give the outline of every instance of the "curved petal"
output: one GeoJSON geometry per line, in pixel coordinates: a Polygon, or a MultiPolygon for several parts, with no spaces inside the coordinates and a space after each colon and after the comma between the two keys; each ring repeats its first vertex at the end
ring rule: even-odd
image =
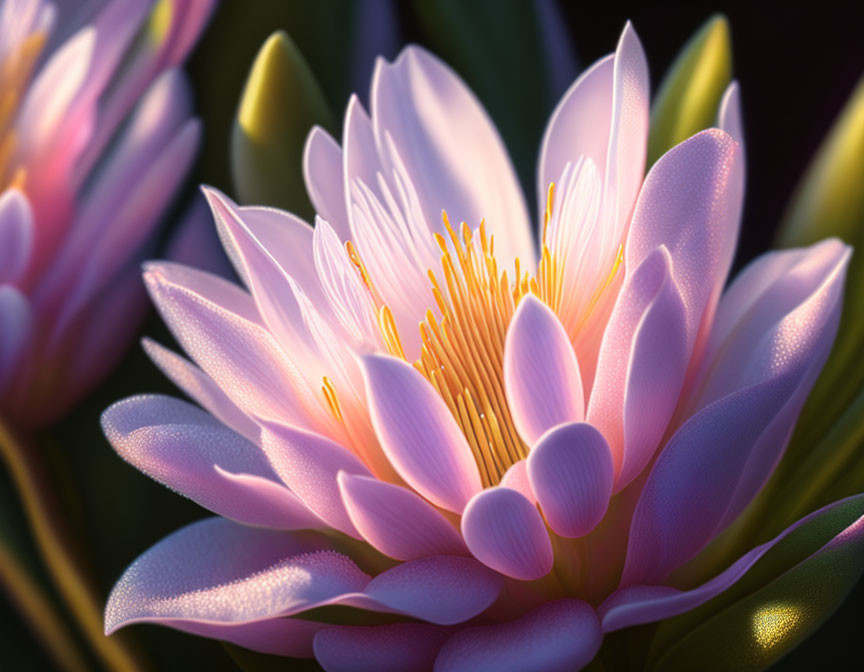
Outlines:
{"type": "Polygon", "coordinates": [[[467,555],[467,550],[457,529],[427,502],[411,491],[399,486],[371,478],[339,472],[338,482],[344,505],[352,522],[363,538],[382,553],[400,560],[410,560],[437,554],[467,555]]]}
{"type": "Polygon", "coordinates": [[[682,425],[662,451],[642,491],[633,518],[622,584],[661,582],[670,571],[694,555],[729,522],[730,506],[740,510],[748,500],[740,495],[740,487],[751,497],[767,476],[782,448],[800,404],[827,356],[837,328],[848,249],[844,249],[835,263],[809,279],[806,288],[793,289],[798,278],[786,274],[778,282],[782,288],[787,278],[792,284],[785,290],[805,295],[800,304],[775,322],[764,323],[761,313],[751,313],[735,330],[736,337],[743,337],[748,345],[746,358],[729,358],[737,344],[729,343],[711,365],[727,380],[722,397],[708,404],[682,425]],[[760,327],[751,331],[750,320],[760,327]],[[785,433],[777,428],[785,424],[785,433]]]}
{"type": "Polygon", "coordinates": [[[473,559],[464,557],[439,555],[419,559],[399,564],[373,578],[366,587],[364,594],[384,607],[440,625],[448,625],[463,622],[484,611],[497,599],[501,588],[501,578],[473,559]]]}
{"type": "Polygon", "coordinates": [[[550,527],[561,536],[572,538],[584,537],[598,524],[605,514],[612,493],[613,477],[612,459],[607,442],[595,428],[585,423],[568,423],[554,428],[545,434],[533,448],[527,460],[528,472],[532,490],[536,495],[544,516],[550,527]]]}
{"type": "Polygon", "coordinates": [[[479,472],[470,448],[445,403],[430,384],[409,364],[389,356],[373,355],[363,358],[367,395],[374,428],[385,453],[401,477],[413,488],[436,505],[457,513],[461,512],[469,499],[482,488],[479,472]]]}
{"type": "Polygon", "coordinates": [[[856,496],[827,506],[799,520],[770,541],[753,549],[734,562],[729,568],[705,583],[690,590],[682,591],[665,586],[630,585],[618,591],[605,600],[598,610],[605,633],[632,626],[666,619],[693,609],[725,591],[745,576],[756,563],[779,543],[800,530],[806,534],[808,527],[815,529],[834,518],[842,519],[852,511],[853,525],[844,529],[845,535],[861,537],[864,527],[862,503],[864,496],[856,496]]]}
{"type": "Polygon", "coordinates": [[[568,162],[574,162],[583,155],[591,159],[604,179],[602,222],[609,230],[608,238],[613,241],[612,249],[617,249],[642,181],[646,156],[649,113],[649,89],[647,62],[641,44],[632,26],[629,22],[622,33],[615,53],[598,61],[573,84],[556,108],[545,131],[540,157],[538,175],[538,203],[545,204],[548,185],[559,178],[568,162]]]}
{"type": "Polygon", "coordinates": [[[563,599],[544,604],[513,622],[493,625],[470,627],[452,636],[443,646],[435,663],[435,672],[519,672],[530,669],[534,672],[569,672],[581,669],[594,658],[602,641],[602,635],[597,617],[592,608],[581,600],[563,599]]]}
{"type": "Polygon", "coordinates": [[[634,479],[653,455],[673,414],[684,380],[689,355],[686,344],[684,307],[672,277],[671,258],[665,247],[661,246],[646,257],[626,280],[614,308],[601,344],[597,370],[588,409],[587,420],[601,431],[609,443],[616,475],[615,493],[619,491],[634,479]]]}
{"type": "Polygon", "coordinates": [[[469,503],[464,512],[461,523],[463,536],[470,551],[481,562],[507,576],[526,581],[540,578],[551,571],[554,559],[552,545],[542,518],[533,504],[517,491],[504,487],[493,487],[478,493],[469,503]]]}
{"type": "Polygon", "coordinates": [[[419,47],[411,46],[404,49],[392,65],[379,60],[373,79],[371,95],[372,122],[378,147],[382,149],[388,136],[397,149],[407,172],[415,186],[426,221],[439,223],[441,211],[446,210],[454,221],[465,221],[476,227],[484,217],[490,230],[495,236],[499,260],[507,267],[517,255],[529,266],[533,264],[534,254],[527,211],[513,168],[502,141],[488,116],[474,95],[453,71],[433,55],[419,47]]]}
{"type": "Polygon", "coordinates": [[[371,473],[356,456],[340,445],[322,436],[282,424],[267,422],[262,433],[262,448],[276,473],[311,511],[334,528],[359,539],[360,535],[351,520],[342,501],[337,480],[340,471],[367,476],[371,473]]]}
{"type": "Polygon", "coordinates": [[[367,627],[361,626],[330,626],[318,633],[314,640],[315,658],[327,672],[388,672],[432,670],[435,658],[442,644],[452,633],[452,628],[416,623],[398,623],[396,624],[367,627]]]}
{"type": "Polygon", "coordinates": [[[28,201],[22,192],[17,189],[8,189],[0,195],[0,284],[13,283],[23,275],[29,264],[34,239],[33,216],[28,201]]]}
{"type": "Polygon", "coordinates": [[[313,640],[316,634],[326,628],[332,627],[328,623],[304,620],[297,618],[274,618],[266,620],[242,624],[231,624],[207,623],[184,621],[171,621],[171,627],[188,633],[232,643],[245,648],[265,654],[303,658],[313,657],[313,640]]]}
{"type": "Polygon", "coordinates": [[[102,415],[102,427],[109,441],[121,457],[149,476],[214,512],[244,523],[282,529],[317,527],[321,524],[289,490],[281,485],[258,447],[226,427],[204,411],[183,401],[159,395],[148,395],[129,398],[111,405],[102,415]],[[249,476],[245,481],[231,476],[238,474],[249,476]]]}
{"type": "Polygon", "coordinates": [[[210,377],[189,361],[154,341],[145,337],[141,342],[146,353],[157,367],[176,385],[191,398],[226,425],[251,441],[257,443],[260,437],[260,428],[241,410],[236,406],[210,377]]]}
{"type": "Polygon", "coordinates": [[[370,579],[347,558],[331,550],[321,537],[249,528],[218,517],[194,523],[177,531],[148,550],[127,569],[112,590],[106,607],[105,624],[107,634],[135,622],[176,623],[245,624],[288,615],[332,601],[341,596],[362,591],[370,579]]]}
{"type": "MultiPolygon", "coordinates": [[[[789,568],[753,589],[752,584],[741,599],[734,600],[700,625],[688,628],[661,658],[660,665],[667,669],[691,669],[695,660],[710,660],[711,664],[700,668],[710,670],[738,670],[754,672],[768,668],[814,632],[837,608],[859,581],[864,567],[864,521],[859,500],[839,517],[832,511],[817,528],[790,535],[776,547],[776,554],[789,568]],[[794,564],[790,564],[790,556],[798,556],[802,546],[813,549],[794,564]]],[[[749,582],[749,575],[741,583],[749,582]]],[[[767,555],[762,562],[768,564],[767,555]]]]}
{"type": "Polygon", "coordinates": [[[299,373],[283,355],[279,346],[264,328],[236,311],[239,297],[226,292],[228,288],[247,299],[239,290],[223,280],[219,282],[220,293],[203,294],[189,286],[189,278],[201,278],[209,275],[162,263],[148,265],[144,278],[154,302],[174,335],[196,362],[239,407],[251,415],[266,418],[284,418],[294,422],[309,423],[309,416],[304,411],[304,401],[312,397],[299,373]],[[179,278],[176,270],[182,270],[179,278]]]}
{"type": "Polygon", "coordinates": [[[551,427],[566,422],[578,422],[584,418],[584,401],[581,378],[575,353],[566,332],[555,314],[538,298],[528,294],[520,303],[507,332],[504,351],[504,379],[507,399],[519,435],[530,445],[551,427]]]}
{"type": "Polygon", "coordinates": [[[717,115],[717,123],[718,127],[730,135],[732,139],[741,144],[743,149],[743,144],[744,140],[740,96],[740,87],[737,81],[732,81],[727,87],[721,100],[717,115]]]}
{"type": "Polygon", "coordinates": [[[346,203],[343,168],[343,153],[336,141],[321,127],[315,126],[310,132],[306,141],[303,158],[303,170],[307,191],[317,214],[334,228],[342,242],[349,240],[351,236],[346,203]]]}
{"type": "Polygon", "coordinates": [[[743,167],[739,145],[720,129],[709,129],[693,136],[670,150],[656,162],[646,177],[636,205],[625,251],[626,268],[636,269],[645,257],[662,245],[668,249],[672,259],[673,278],[686,308],[688,349],[692,349],[702,326],[713,317],[714,310],[731,263],[737,237],[743,194],[740,176],[743,167]]]}

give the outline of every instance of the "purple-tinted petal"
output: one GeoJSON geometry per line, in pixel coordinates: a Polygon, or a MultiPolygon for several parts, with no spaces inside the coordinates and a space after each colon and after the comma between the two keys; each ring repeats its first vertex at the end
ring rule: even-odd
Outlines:
{"type": "Polygon", "coordinates": [[[126,571],[113,588],[106,607],[105,626],[109,634],[119,628],[136,622],[183,623],[245,624],[297,613],[362,591],[370,579],[349,559],[331,550],[321,537],[245,527],[224,519],[216,518],[196,522],[170,535],[139,557],[126,571]]]}
{"type": "Polygon", "coordinates": [[[263,418],[282,418],[296,422],[309,422],[303,403],[311,397],[311,393],[304,394],[304,383],[273,338],[259,323],[252,321],[247,296],[234,286],[215,277],[162,263],[149,265],[144,277],[154,302],[174,335],[196,362],[238,406],[248,413],[263,418]],[[207,280],[206,286],[189,287],[190,279],[207,280]],[[242,308],[246,315],[238,313],[242,308]]]}
{"type": "Polygon", "coordinates": [[[201,409],[171,397],[153,395],[133,397],[114,404],[103,413],[102,426],[106,436],[120,456],[154,479],[190,498],[210,510],[243,523],[285,529],[321,526],[319,522],[287,488],[280,484],[259,448],[223,425],[201,409]],[[246,479],[232,478],[231,474],[252,477],[246,479]]]}
{"type": "Polygon", "coordinates": [[[563,599],[544,604],[513,622],[493,625],[470,627],[454,635],[443,646],[435,663],[435,672],[521,672],[528,669],[534,672],[570,672],[581,669],[593,659],[602,641],[602,634],[596,614],[588,604],[579,600],[563,599]]]}
{"type": "Polygon", "coordinates": [[[309,658],[313,656],[313,640],[317,633],[332,626],[328,623],[304,620],[297,618],[275,618],[243,624],[233,624],[227,625],[215,623],[187,622],[172,621],[171,627],[188,633],[233,643],[251,650],[267,654],[300,658],[309,658]]]}
{"type": "Polygon", "coordinates": [[[784,444],[794,417],[827,356],[837,328],[848,250],[840,246],[832,264],[822,265],[822,273],[805,274],[805,282],[791,273],[778,278],[778,301],[799,297],[801,303],[785,314],[781,313],[766,321],[761,311],[750,311],[735,329],[730,340],[709,366],[708,387],[713,375],[723,376],[724,384],[717,389],[725,395],[709,403],[682,425],[662,451],[644,487],[633,516],[622,586],[637,583],[660,583],[670,571],[694,555],[731,520],[730,511],[740,511],[768,475],[784,444]],[[738,337],[746,340],[746,351],[739,348],[738,337]],[[743,356],[733,356],[738,349],[743,356]]]}
{"type": "Polygon", "coordinates": [[[684,379],[689,357],[686,340],[684,307],[674,282],[670,256],[665,247],[660,247],[647,256],[626,280],[613,310],[601,345],[596,375],[586,418],[601,431],[609,443],[616,474],[615,492],[619,491],[634,479],[653,455],[665,431],[676,405],[684,379]]]}
{"type": "Polygon", "coordinates": [[[579,368],[571,342],[557,317],[546,305],[532,294],[522,300],[508,329],[504,348],[504,379],[508,402],[519,434],[530,445],[551,427],[566,422],[578,422],[584,418],[584,399],[579,368]]]}
{"type": "Polygon", "coordinates": [[[446,210],[455,222],[465,221],[476,227],[484,217],[495,236],[498,259],[506,267],[517,256],[530,265],[534,258],[528,216],[515,173],[504,146],[493,124],[474,95],[453,71],[433,55],[416,46],[405,48],[392,65],[379,61],[373,79],[371,97],[372,118],[375,136],[379,147],[385,147],[385,137],[391,139],[417,192],[426,221],[440,228],[441,211],[446,210]]]}
{"type": "Polygon", "coordinates": [[[606,163],[602,209],[606,220],[619,234],[623,232],[643,179],[647,146],[649,118],[649,80],[647,62],[642,46],[632,26],[628,21],[623,31],[616,49],[613,77],[612,115],[606,163]]]}
{"type": "Polygon", "coordinates": [[[398,623],[396,624],[367,627],[361,626],[329,626],[316,635],[314,641],[315,658],[327,672],[402,672],[408,670],[415,672],[431,671],[441,645],[452,633],[452,628],[416,623],[398,623]]]}
{"type": "Polygon", "coordinates": [[[487,609],[497,598],[501,588],[501,578],[471,558],[441,555],[418,559],[400,564],[373,578],[364,591],[365,595],[386,608],[440,625],[460,623],[473,617],[487,609]]]}
{"type": "Polygon", "coordinates": [[[740,174],[743,169],[739,145],[719,129],[710,129],[697,134],[668,151],[654,165],[646,177],[636,205],[625,251],[626,268],[636,269],[645,257],[663,244],[668,250],[672,259],[673,278],[686,308],[688,349],[692,349],[704,321],[712,317],[731,262],[737,235],[743,195],[740,174]]]}
{"type": "Polygon", "coordinates": [[[356,538],[361,538],[347,512],[340,493],[337,478],[340,471],[362,475],[370,475],[369,471],[357,457],[341,446],[322,436],[282,424],[268,422],[262,434],[262,447],[274,470],[307,507],[331,526],[356,538]]]}
{"type": "Polygon", "coordinates": [[[182,220],[168,241],[166,249],[166,258],[174,262],[200,269],[225,278],[232,278],[233,272],[230,263],[222,247],[212,220],[212,216],[204,198],[197,196],[191,205],[185,210],[182,220]]]}
{"type": "MultiPolygon", "coordinates": [[[[666,619],[696,608],[729,588],[745,575],[756,562],[783,539],[810,522],[862,496],[857,496],[833,503],[799,520],[768,542],[754,548],[741,557],[725,570],[707,582],[689,590],[682,591],[666,586],[644,585],[631,585],[617,591],[605,600],[598,609],[604,633],[632,626],[666,619]]],[[[835,538],[831,543],[843,542],[835,538]]]]}
{"type": "Polygon", "coordinates": [[[375,355],[363,358],[367,392],[372,421],[383,450],[401,477],[415,490],[436,505],[457,513],[461,512],[471,497],[482,488],[479,472],[469,445],[443,400],[418,371],[408,364],[392,357],[375,355]]]}
{"type": "Polygon", "coordinates": [[[612,491],[613,479],[613,465],[608,445],[602,435],[591,425],[584,423],[569,423],[554,428],[545,434],[533,448],[527,460],[528,473],[532,487],[548,524],[555,532],[564,537],[577,538],[586,535],[598,524],[605,514],[612,491]]]}
{"type": "Polygon", "coordinates": [[[332,226],[342,242],[349,240],[351,236],[346,205],[342,150],[336,142],[325,130],[316,126],[310,132],[305,143],[303,162],[303,170],[307,192],[318,215],[332,226]]]}
{"type": "Polygon", "coordinates": [[[31,331],[33,327],[33,318],[27,298],[16,288],[6,285],[0,285],[0,335],[0,384],[7,382],[22,363],[23,357],[31,338],[31,331]]]}
{"type": "Polygon", "coordinates": [[[210,377],[186,359],[148,338],[144,338],[141,343],[145,351],[150,358],[171,381],[196,402],[229,427],[251,441],[258,443],[260,429],[248,416],[236,406],[210,377]]]}
{"type": "Polygon", "coordinates": [[[605,172],[612,112],[613,75],[615,62],[614,53],[599,60],[581,74],[564,95],[553,112],[545,131],[540,153],[538,169],[538,200],[541,210],[545,207],[547,191],[550,183],[558,181],[568,162],[574,162],[583,155],[591,159],[602,176],[605,172]]]}
{"type": "Polygon", "coordinates": [[[733,140],[742,144],[742,152],[744,139],[741,115],[740,87],[737,81],[732,81],[725,90],[718,109],[717,122],[718,127],[730,135],[733,140]]]}
{"type": "Polygon", "coordinates": [[[546,575],[551,571],[553,563],[553,550],[544,521],[533,504],[517,491],[504,487],[495,487],[480,492],[470,501],[464,512],[461,523],[463,536],[470,551],[478,560],[507,576],[522,580],[533,580],[546,575]]]}
{"type": "Polygon", "coordinates": [[[430,555],[443,554],[461,555],[467,554],[467,550],[457,529],[429,504],[413,492],[402,487],[371,478],[340,472],[338,479],[344,505],[352,522],[364,539],[384,554],[400,560],[411,560],[430,555]]]}
{"type": "Polygon", "coordinates": [[[0,194],[0,284],[13,283],[23,274],[29,264],[33,241],[33,216],[28,202],[23,193],[16,189],[9,189],[0,194]]]}

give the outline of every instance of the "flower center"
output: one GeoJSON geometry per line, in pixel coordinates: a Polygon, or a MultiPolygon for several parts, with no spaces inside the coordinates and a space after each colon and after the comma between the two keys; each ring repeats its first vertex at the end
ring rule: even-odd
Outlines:
{"type": "MultiPolygon", "coordinates": [[[[470,445],[485,487],[498,484],[509,467],[527,456],[529,448],[519,436],[506,399],[503,369],[504,349],[507,330],[520,301],[531,292],[560,314],[566,288],[565,255],[551,249],[546,243],[554,196],[554,182],[549,188],[544,223],[543,248],[536,276],[532,276],[516,257],[512,274],[497,265],[494,248],[494,236],[488,236],[484,220],[475,232],[463,221],[457,231],[444,212],[445,235],[434,233],[441,255],[441,271],[427,271],[439,317],[430,307],[420,324],[421,352],[413,366],[433,385],[447,405],[470,445]]],[[[391,355],[407,360],[392,311],[381,299],[357,250],[349,240],[346,250],[378,307],[378,326],[384,347],[391,355]]],[[[598,287],[578,323],[582,324],[620,266],[621,250],[608,279],[598,287]]],[[[338,414],[338,399],[331,383],[325,379],[323,393],[332,412],[338,414]]]]}

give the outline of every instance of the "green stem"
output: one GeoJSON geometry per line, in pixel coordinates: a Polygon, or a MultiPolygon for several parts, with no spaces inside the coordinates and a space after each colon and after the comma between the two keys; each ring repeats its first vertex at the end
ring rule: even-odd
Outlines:
{"type": "Polygon", "coordinates": [[[6,425],[0,422],[0,453],[16,486],[33,535],[43,561],[53,579],[60,594],[92,648],[108,669],[118,672],[138,672],[146,668],[120,639],[106,637],[103,630],[102,604],[76,557],[64,528],[57,504],[53,497],[53,489],[39,461],[40,453],[23,444],[6,425]]]}
{"type": "Polygon", "coordinates": [[[68,672],[86,672],[88,667],[74,640],[48,598],[33,578],[9,549],[0,544],[0,584],[12,604],[27,623],[31,630],[46,648],[46,652],[59,668],[68,672]]]}

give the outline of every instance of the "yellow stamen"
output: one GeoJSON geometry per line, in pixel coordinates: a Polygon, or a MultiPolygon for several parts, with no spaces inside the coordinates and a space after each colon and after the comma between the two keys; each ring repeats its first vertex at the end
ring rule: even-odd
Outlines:
{"type": "MultiPolygon", "coordinates": [[[[532,276],[516,257],[512,276],[505,270],[499,270],[494,254],[494,236],[487,236],[485,220],[475,232],[463,221],[457,231],[443,212],[444,234],[433,234],[441,253],[439,271],[427,270],[437,314],[428,308],[419,326],[421,341],[420,357],[412,364],[435,387],[461,429],[476,460],[484,486],[496,485],[510,466],[527,456],[528,448],[518,435],[506,398],[503,371],[504,348],[507,330],[521,299],[529,293],[536,295],[557,312],[564,301],[566,260],[559,256],[546,239],[552,214],[555,183],[549,185],[544,223],[543,246],[536,276],[532,276]]],[[[359,254],[351,241],[344,248],[378,307],[378,324],[384,347],[393,356],[407,360],[392,310],[381,299],[359,254]]],[[[579,322],[581,327],[614,278],[623,260],[623,245],[608,277],[595,291],[579,322]]],[[[341,420],[335,389],[325,377],[325,396],[334,416],[341,420]]]]}

